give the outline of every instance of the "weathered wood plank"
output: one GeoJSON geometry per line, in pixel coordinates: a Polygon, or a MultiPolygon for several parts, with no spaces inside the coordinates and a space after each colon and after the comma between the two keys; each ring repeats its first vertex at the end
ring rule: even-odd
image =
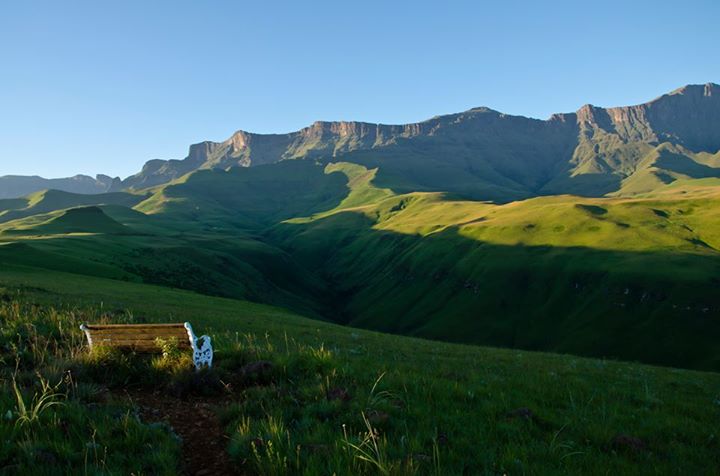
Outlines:
{"type": "Polygon", "coordinates": [[[179,348],[186,349],[191,347],[187,331],[183,323],[172,323],[170,324],[97,324],[84,326],[85,331],[90,335],[93,346],[99,346],[119,348],[128,348],[136,351],[141,350],[151,352],[157,352],[162,348],[156,343],[157,339],[168,340],[176,340],[179,348]]]}
{"type": "Polygon", "coordinates": [[[168,340],[175,339],[179,341],[189,341],[189,338],[187,334],[182,335],[180,334],[161,334],[143,333],[134,334],[126,333],[122,334],[100,333],[91,333],[92,339],[118,339],[122,340],[131,339],[143,340],[146,339],[153,340],[157,338],[168,340]]]}
{"type": "Polygon", "coordinates": [[[129,351],[138,353],[151,354],[158,354],[162,352],[162,349],[158,347],[134,346],[119,346],[103,345],[101,346],[95,346],[92,348],[98,348],[117,349],[123,351],[129,351]]]}
{"type": "Polygon", "coordinates": [[[89,331],[92,336],[105,337],[110,337],[114,336],[123,337],[148,336],[154,336],[164,338],[172,338],[172,337],[188,339],[189,338],[187,333],[157,333],[145,330],[147,331],[127,332],[103,332],[89,331]]]}
{"type": "Polygon", "coordinates": [[[157,332],[152,330],[146,329],[139,329],[132,331],[101,331],[89,330],[88,332],[94,335],[117,335],[121,336],[126,335],[130,336],[137,335],[146,335],[169,336],[181,336],[183,335],[187,337],[188,333],[184,331],[174,331],[170,332],[166,331],[157,332]]]}
{"type": "MultiPolygon", "coordinates": [[[[93,345],[120,346],[136,345],[139,346],[150,346],[159,347],[154,339],[141,339],[137,340],[129,339],[109,339],[93,339],[93,345]]],[[[178,341],[177,343],[178,347],[189,347],[191,346],[189,341],[185,340],[186,341],[178,341]]]]}
{"type": "Polygon", "coordinates": [[[185,328],[183,323],[157,324],[149,324],[142,323],[144,324],[89,324],[85,326],[89,329],[114,328],[136,328],[140,327],[157,328],[178,327],[185,328]]]}
{"type": "Polygon", "coordinates": [[[87,330],[91,332],[104,333],[126,333],[147,332],[163,334],[168,333],[187,333],[186,329],[174,327],[170,328],[160,328],[138,327],[134,327],[132,328],[87,328],[87,330]]]}
{"type": "MultiPolygon", "coordinates": [[[[126,341],[141,342],[145,342],[154,343],[158,337],[156,336],[101,336],[93,335],[91,337],[93,342],[110,341],[117,341],[122,342],[126,341]]],[[[189,339],[185,338],[174,338],[160,337],[161,340],[165,342],[176,341],[178,345],[183,345],[186,343],[190,345],[189,339]]]]}

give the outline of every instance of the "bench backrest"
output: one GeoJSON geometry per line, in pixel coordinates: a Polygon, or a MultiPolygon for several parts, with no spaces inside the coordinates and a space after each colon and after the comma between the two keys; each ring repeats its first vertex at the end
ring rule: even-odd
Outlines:
{"type": "Polygon", "coordinates": [[[175,339],[180,349],[192,349],[194,336],[184,323],[173,323],[171,324],[109,324],[105,325],[99,324],[84,324],[81,328],[86,334],[90,347],[103,346],[130,349],[136,352],[152,353],[161,352],[162,350],[157,341],[158,338],[167,341],[175,339]]]}

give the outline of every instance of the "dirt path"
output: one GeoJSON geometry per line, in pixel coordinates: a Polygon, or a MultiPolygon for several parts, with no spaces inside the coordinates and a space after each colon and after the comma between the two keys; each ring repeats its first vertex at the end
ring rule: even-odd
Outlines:
{"type": "Polygon", "coordinates": [[[141,417],[147,422],[166,422],[173,428],[176,434],[182,438],[183,473],[190,476],[240,475],[244,473],[230,459],[226,450],[228,438],[211,407],[223,403],[222,399],[188,397],[181,399],[157,393],[130,392],[126,394],[139,408],[141,417]]]}

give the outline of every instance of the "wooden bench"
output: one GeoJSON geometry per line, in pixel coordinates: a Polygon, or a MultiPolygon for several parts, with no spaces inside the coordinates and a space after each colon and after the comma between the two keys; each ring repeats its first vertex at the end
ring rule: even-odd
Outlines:
{"type": "Polygon", "coordinates": [[[158,339],[165,341],[175,339],[179,348],[193,351],[193,359],[196,369],[212,366],[213,352],[210,336],[196,337],[189,322],[184,323],[156,324],[83,324],[79,327],[86,335],[90,349],[96,346],[111,347],[142,353],[160,353],[163,349],[159,344],[158,339]],[[198,346],[199,341],[203,342],[198,346]]]}

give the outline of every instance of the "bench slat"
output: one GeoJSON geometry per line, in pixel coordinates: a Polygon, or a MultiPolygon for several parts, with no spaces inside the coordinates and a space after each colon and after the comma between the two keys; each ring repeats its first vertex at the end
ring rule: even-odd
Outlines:
{"type": "Polygon", "coordinates": [[[85,327],[91,328],[102,327],[185,327],[185,323],[179,322],[161,323],[159,324],[155,322],[143,322],[136,324],[85,324],[85,327]]]}
{"type": "Polygon", "coordinates": [[[125,335],[121,336],[93,335],[91,337],[93,342],[108,341],[136,341],[155,342],[157,338],[166,342],[175,341],[179,344],[191,342],[187,337],[165,336],[137,336],[125,335]]]}
{"type": "Polygon", "coordinates": [[[94,346],[111,347],[136,347],[161,348],[158,345],[150,341],[97,341],[93,343],[94,346]]]}
{"type": "Polygon", "coordinates": [[[93,324],[84,326],[88,329],[119,328],[140,328],[144,327],[151,328],[162,328],[175,327],[184,328],[184,323],[158,324],[153,324],[147,323],[149,324],[93,324]]]}
{"type": "MultiPolygon", "coordinates": [[[[156,338],[152,337],[144,338],[137,338],[127,337],[119,338],[97,337],[93,337],[93,343],[96,344],[111,342],[124,343],[130,342],[145,343],[149,345],[156,345],[156,338]]],[[[186,345],[190,346],[190,343],[188,339],[182,339],[184,340],[177,339],[177,345],[182,346],[186,345]]]]}
{"type": "Polygon", "coordinates": [[[103,334],[91,333],[93,340],[107,339],[132,340],[154,340],[158,338],[165,340],[175,339],[179,341],[189,341],[188,335],[172,334],[163,335],[153,334],[103,334]]]}
{"type": "MultiPolygon", "coordinates": [[[[116,349],[124,351],[131,351],[136,353],[151,354],[160,354],[163,350],[157,347],[137,346],[96,346],[95,349],[103,349],[101,348],[110,349],[116,349]]],[[[185,348],[181,350],[186,350],[185,348]]]]}
{"type": "MultiPolygon", "coordinates": [[[[152,346],[157,346],[155,339],[140,339],[126,338],[118,339],[98,338],[94,338],[93,341],[93,345],[105,345],[109,344],[118,345],[123,345],[134,344],[152,346]]],[[[191,346],[189,340],[176,341],[178,346],[191,346]]]]}
{"type": "Polygon", "coordinates": [[[143,335],[166,336],[174,336],[188,338],[188,333],[184,330],[160,331],[156,331],[149,329],[139,329],[135,330],[88,330],[89,333],[94,336],[132,336],[143,335]]]}
{"type": "MultiPolygon", "coordinates": [[[[123,349],[142,350],[148,352],[158,353],[162,352],[162,348],[156,345],[150,345],[134,343],[112,343],[110,342],[106,343],[98,343],[94,345],[94,348],[110,348],[123,349]]],[[[179,346],[177,350],[185,351],[191,348],[189,345],[187,346],[179,346]]]]}
{"type": "Polygon", "coordinates": [[[117,335],[128,334],[130,335],[135,334],[143,334],[170,335],[187,335],[187,331],[184,329],[155,329],[139,328],[137,329],[105,329],[97,330],[89,329],[88,332],[98,335],[107,334],[117,335]]]}

